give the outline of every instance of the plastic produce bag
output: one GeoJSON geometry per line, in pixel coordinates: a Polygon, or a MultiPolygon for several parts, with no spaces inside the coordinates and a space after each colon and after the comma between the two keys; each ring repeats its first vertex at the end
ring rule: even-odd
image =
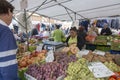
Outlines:
{"type": "Polygon", "coordinates": [[[41,51],[43,46],[43,44],[39,44],[36,49],[36,51],[41,51]]]}
{"type": "Polygon", "coordinates": [[[81,58],[83,55],[87,55],[89,52],[89,50],[83,49],[82,50],[78,52],[78,54],[81,58]]]}
{"type": "Polygon", "coordinates": [[[47,56],[45,60],[47,61],[45,62],[53,62],[54,60],[54,55],[53,50],[50,50],[47,54],[47,56]]]}

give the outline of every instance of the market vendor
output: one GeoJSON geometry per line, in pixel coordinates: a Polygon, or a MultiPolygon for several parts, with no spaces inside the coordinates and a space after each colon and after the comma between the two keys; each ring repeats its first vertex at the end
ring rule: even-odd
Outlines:
{"type": "Polygon", "coordinates": [[[100,33],[102,35],[111,35],[112,33],[112,32],[108,26],[108,24],[106,23],[104,23],[104,26],[100,33]]]}
{"type": "Polygon", "coordinates": [[[65,38],[64,33],[59,29],[60,27],[61,26],[56,24],[55,26],[56,28],[53,32],[52,36],[54,40],[54,41],[58,42],[62,42],[62,39],[65,38]]]}
{"type": "Polygon", "coordinates": [[[9,2],[6,1],[8,0],[0,0],[0,80],[19,80],[18,78],[17,71],[18,73],[18,69],[16,55],[17,48],[16,41],[12,32],[9,28],[8,25],[10,25],[11,21],[12,21],[12,17],[14,8],[9,2]]]}
{"type": "Polygon", "coordinates": [[[77,34],[77,29],[75,28],[71,28],[70,31],[70,35],[67,37],[66,42],[67,46],[69,46],[73,44],[77,44],[77,46],[80,50],[84,47],[85,43],[85,39],[84,41],[83,37],[81,37],[81,36],[77,34]]]}

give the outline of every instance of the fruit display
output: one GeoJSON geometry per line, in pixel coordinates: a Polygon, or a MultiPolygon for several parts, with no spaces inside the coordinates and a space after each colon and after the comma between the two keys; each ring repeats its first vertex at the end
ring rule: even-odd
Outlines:
{"type": "Polygon", "coordinates": [[[26,52],[22,53],[17,53],[16,55],[17,59],[20,59],[25,56],[30,54],[32,52],[26,52]]]}
{"type": "Polygon", "coordinates": [[[111,49],[114,50],[118,50],[119,52],[120,48],[120,40],[116,39],[118,40],[113,40],[111,43],[111,49]]]}
{"type": "Polygon", "coordinates": [[[19,45],[18,43],[18,53],[17,51],[18,55],[23,53],[26,52],[27,49],[25,44],[24,43],[20,43],[19,45]]]}
{"type": "Polygon", "coordinates": [[[114,60],[116,64],[120,66],[120,54],[116,54],[114,60]]]}
{"type": "Polygon", "coordinates": [[[67,78],[66,76],[64,80],[108,80],[103,78],[101,79],[94,78],[94,76],[90,71],[88,68],[87,61],[86,59],[82,58],[80,59],[75,62],[73,62],[69,63],[69,64],[68,68],[66,72],[67,72],[67,78]]]}
{"type": "Polygon", "coordinates": [[[44,50],[40,52],[38,52],[36,51],[31,53],[30,55],[27,55],[19,59],[18,60],[18,64],[20,69],[23,68],[27,67],[32,64],[35,63],[39,62],[40,61],[45,60],[45,53],[46,55],[45,50],[44,50]]]}
{"type": "Polygon", "coordinates": [[[31,45],[36,43],[37,41],[37,39],[31,38],[28,42],[30,43],[28,44],[32,44],[31,45]]]}
{"type": "Polygon", "coordinates": [[[116,72],[120,72],[120,67],[116,64],[114,62],[110,61],[111,62],[105,62],[104,65],[106,65],[111,71],[116,72]]]}
{"type": "Polygon", "coordinates": [[[78,57],[77,59],[76,55],[72,54],[71,55],[67,55],[67,53],[57,52],[55,54],[55,60],[53,60],[59,63],[63,66],[64,70],[66,70],[68,66],[68,63],[77,61],[78,57]]]}
{"type": "Polygon", "coordinates": [[[99,45],[107,45],[107,40],[104,40],[96,39],[94,43],[94,44],[99,45]]]}
{"type": "Polygon", "coordinates": [[[99,45],[107,45],[107,36],[97,36],[95,40],[94,44],[99,45]]]}
{"type": "Polygon", "coordinates": [[[33,64],[35,65],[30,65],[28,68],[27,72],[25,72],[38,80],[55,80],[60,76],[65,75],[65,71],[63,70],[63,66],[60,64],[56,62],[51,62],[43,64],[39,65],[37,65],[33,64]]]}
{"type": "Polygon", "coordinates": [[[31,45],[30,47],[29,45],[29,51],[32,52],[36,50],[36,46],[35,45],[31,45]]]}
{"type": "Polygon", "coordinates": [[[101,35],[99,36],[97,36],[96,39],[100,40],[98,39],[102,40],[106,40],[107,38],[108,37],[110,36],[105,36],[101,35]]]}
{"type": "Polygon", "coordinates": [[[109,42],[113,41],[114,37],[112,36],[107,36],[107,41],[109,42]]]}
{"type": "Polygon", "coordinates": [[[104,62],[108,62],[113,61],[114,57],[115,56],[109,53],[106,53],[104,56],[100,55],[90,52],[91,53],[89,53],[86,55],[81,56],[86,59],[90,62],[100,61],[104,63],[104,62]]]}
{"type": "Polygon", "coordinates": [[[76,48],[76,44],[73,44],[68,47],[63,48],[62,52],[74,54],[76,54],[79,50],[77,46],[76,48]]]}
{"type": "Polygon", "coordinates": [[[102,46],[96,45],[96,49],[98,50],[105,51],[106,52],[111,50],[111,46],[106,46],[108,45],[104,46],[105,45],[102,46]]]}
{"type": "Polygon", "coordinates": [[[54,62],[50,62],[42,64],[37,65],[35,64],[29,66],[27,71],[27,75],[28,74],[37,79],[38,80],[55,80],[59,77],[62,76],[66,76],[66,72],[68,65],[70,62],[74,62],[78,60],[77,59],[76,55],[73,54],[69,55],[67,53],[59,52],[55,52],[54,55],[55,59],[54,62]]]}

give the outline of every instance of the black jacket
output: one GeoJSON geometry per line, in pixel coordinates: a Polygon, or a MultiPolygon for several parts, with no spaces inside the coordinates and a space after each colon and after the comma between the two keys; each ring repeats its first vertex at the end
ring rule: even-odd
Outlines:
{"type": "Polygon", "coordinates": [[[104,28],[102,29],[100,34],[102,35],[111,35],[112,33],[110,29],[111,28],[106,28],[105,30],[104,28]],[[105,33],[106,34],[104,34],[104,33],[105,33]]]}

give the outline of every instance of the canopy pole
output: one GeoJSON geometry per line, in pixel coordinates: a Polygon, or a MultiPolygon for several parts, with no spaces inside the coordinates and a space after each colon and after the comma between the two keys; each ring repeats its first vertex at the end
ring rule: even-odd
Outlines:
{"type": "MultiPolygon", "coordinates": [[[[40,6],[36,6],[34,7],[29,9],[26,11],[34,9],[40,6]]],[[[47,2],[43,5],[46,5],[52,2],[52,0],[47,2]]]]}
{"type": "Polygon", "coordinates": [[[64,7],[67,13],[73,22],[73,18],[72,17],[66,8],[64,7]]]}
{"type": "Polygon", "coordinates": [[[24,26],[14,17],[13,18],[17,23],[18,21],[18,25],[19,24],[24,28],[26,27],[24,26]]]}
{"type": "Polygon", "coordinates": [[[27,20],[26,9],[24,9],[24,14],[25,26],[26,32],[27,36],[26,34],[27,40],[27,49],[29,52],[29,40],[28,33],[27,20]]]}
{"type": "Polygon", "coordinates": [[[59,3],[57,4],[69,10],[74,13],[75,13],[81,17],[85,19],[88,19],[83,16],[79,14],[65,6],[58,2],[56,1],[58,0],[53,0],[57,3],[59,3]]]}
{"type": "MultiPolygon", "coordinates": [[[[52,5],[39,9],[40,10],[46,9],[57,5],[58,5],[57,3],[52,5]]],[[[59,3],[66,3],[71,1],[73,0],[68,0],[64,1],[59,3]]],[[[51,0],[53,1],[55,0],[51,0]]]]}
{"type": "Polygon", "coordinates": [[[38,7],[38,8],[34,9],[36,10],[32,12],[30,16],[27,17],[28,20],[38,9],[43,5],[44,5],[47,0],[46,0],[39,6],[38,7]]]}
{"type": "Polygon", "coordinates": [[[15,0],[11,0],[10,3],[11,3],[15,0]]]}
{"type": "Polygon", "coordinates": [[[75,22],[77,20],[77,16],[75,11],[74,15],[75,17],[75,22]]]}

